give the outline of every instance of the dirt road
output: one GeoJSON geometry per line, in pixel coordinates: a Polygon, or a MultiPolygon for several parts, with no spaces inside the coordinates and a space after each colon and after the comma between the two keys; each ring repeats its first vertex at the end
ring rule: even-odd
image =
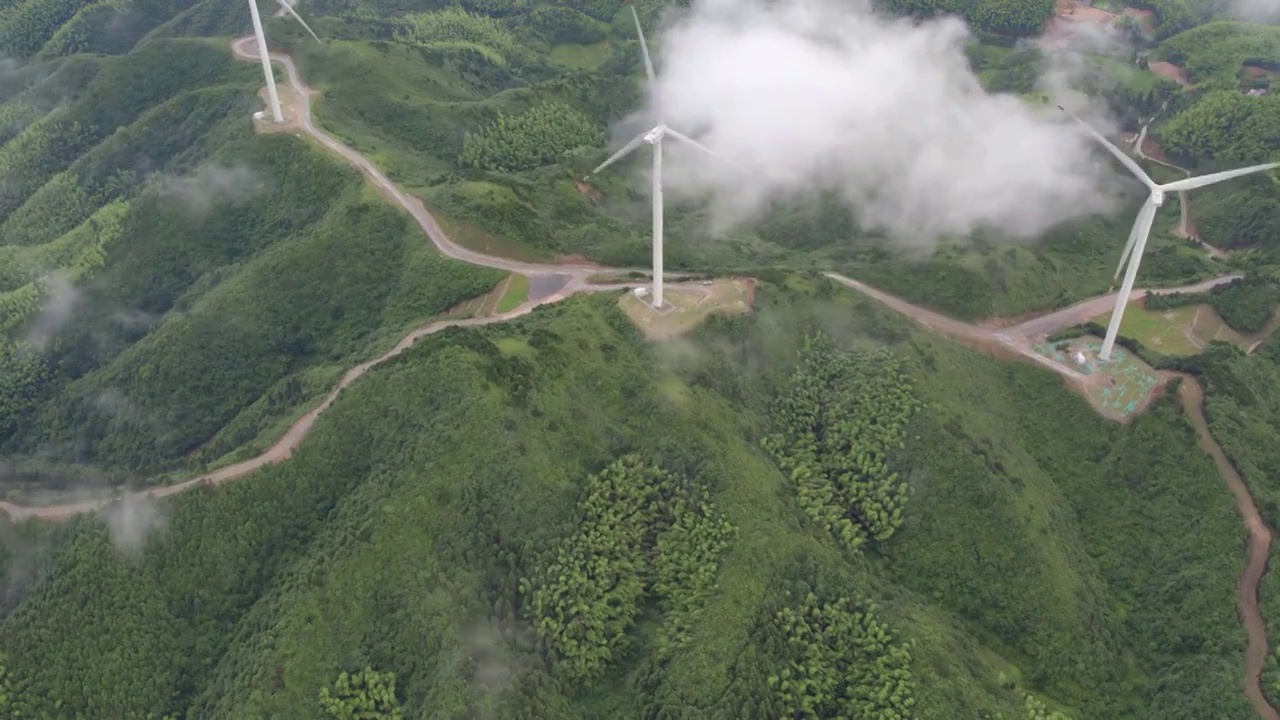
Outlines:
{"type": "Polygon", "coordinates": [[[1258,716],[1267,720],[1280,720],[1280,713],[1270,705],[1262,690],[1260,679],[1269,651],[1265,623],[1258,608],[1259,584],[1266,571],[1273,538],[1272,532],[1261,517],[1245,482],[1211,434],[1203,411],[1204,389],[1194,376],[1179,373],[1165,372],[1167,378],[1177,377],[1183,379],[1179,389],[1181,404],[1188,414],[1199,438],[1201,448],[1213,458],[1223,479],[1235,497],[1243,521],[1250,534],[1246,566],[1237,583],[1238,610],[1248,638],[1244,689],[1258,716]]]}
{"type": "MultiPolygon", "coordinates": [[[[406,350],[422,337],[456,326],[477,326],[505,322],[576,293],[615,290],[633,286],[638,283],[589,284],[588,275],[629,271],[584,264],[549,265],[520,262],[478,253],[452,242],[419,200],[403,192],[365,157],[314,126],[309,99],[314,91],[303,84],[291,58],[274,52],[271,59],[285,67],[289,86],[297,97],[296,127],[360,170],[382,194],[406,209],[443,254],[468,263],[526,274],[541,287],[559,289],[506,313],[489,317],[430,323],[411,332],[386,354],[352,368],[318,406],[297,420],[270,449],[256,457],[181,483],[132,493],[134,497],[158,498],[173,495],[203,484],[218,484],[250,475],[262,467],[288,459],[341,392],[374,367],[406,350]]],[[[1257,607],[1258,584],[1265,571],[1271,537],[1244,483],[1210,433],[1201,408],[1203,390],[1193,377],[1182,383],[1181,395],[1205,451],[1214,457],[1224,480],[1234,493],[1251,540],[1246,569],[1238,581],[1240,615],[1249,638],[1245,680],[1246,693],[1264,720],[1280,720],[1280,716],[1266,701],[1258,681],[1268,648],[1264,624],[1257,607]]],[[[1004,329],[980,327],[948,318],[836,273],[825,273],[830,279],[857,290],[934,331],[997,356],[1019,358],[1042,365],[1075,383],[1082,376],[1076,371],[1033,352],[1031,341],[1103,313],[1114,304],[1115,294],[1099,296],[1004,329]]],[[[32,518],[56,520],[97,509],[120,498],[103,499],[41,507],[28,507],[0,501],[0,508],[13,520],[32,518]]],[[[1149,291],[1155,293],[1199,292],[1238,277],[1233,275],[1184,287],[1149,291]]],[[[258,60],[252,36],[232,42],[234,55],[245,60],[258,60]]],[[[1147,291],[1137,290],[1132,297],[1142,297],[1147,291]]]]}
{"type": "MultiPolygon", "coordinates": [[[[1204,390],[1197,379],[1191,375],[1166,371],[1161,373],[1165,379],[1180,378],[1179,397],[1197,434],[1201,448],[1213,458],[1223,480],[1234,496],[1244,525],[1250,534],[1246,565],[1237,582],[1237,607],[1247,638],[1246,664],[1243,687],[1258,716],[1264,720],[1280,720],[1280,714],[1268,701],[1261,687],[1261,675],[1269,653],[1266,626],[1259,609],[1259,586],[1267,568],[1273,536],[1260,514],[1245,482],[1212,435],[1203,411],[1204,390]]],[[[833,273],[825,273],[834,280],[864,293],[932,330],[946,335],[978,349],[998,345],[1013,351],[1023,358],[1048,367],[1073,382],[1083,378],[1072,369],[1058,364],[1033,351],[1028,341],[1086,321],[1113,306],[1116,294],[1091,298],[1064,309],[1004,329],[977,327],[959,322],[918,307],[859,282],[833,273]]],[[[1137,299],[1149,293],[1202,292],[1240,276],[1227,276],[1185,287],[1133,292],[1131,299],[1137,299]]],[[[1261,344],[1260,340],[1249,349],[1250,354],[1261,344]]],[[[1269,328],[1274,332],[1280,320],[1269,328]]]]}
{"type": "MultiPolygon", "coordinates": [[[[1227,253],[1221,249],[1207,243],[1201,238],[1190,216],[1190,195],[1188,191],[1178,191],[1180,207],[1180,220],[1177,232],[1181,237],[1197,240],[1204,246],[1211,257],[1218,259],[1223,259],[1227,257],[1227,253]]],[[[1154,121],[1154,117],[1143,125],[1134,143],[1135,153],[1139,158],[1153,162],[1181,173],[1188,177],[1192,175],[1191,171],[1171,163],[1161,158],[1151,156],[1146,153],[1145,146],[1150,122],[1154,121]]]]}
{"type": "MultiPolygon", "coordinates": [[[[1032,345],[1050,335],[1065,328],[1084,323],[1114,308],[1117,292],[1087,299],[1065,308],[1026,320],[1013,326],[1000,328],[979,326],[964,323],[914,305],[856,280],[828,271],[826,277],[869,296],[896,311],[908,316],[926,328],[953,338],[978,349],[989,350],[994,347],[1003,348],[1037,364],[1045,366],[1070,380],[1083,380],[1083,375],[1072,368],[1056,363],[1033,350],[1032,345]]],[[[1199,293],[1241,277],[1238,273],[1179,287],[1131,291],[1130,301],[1141,299],[1148,294],[1199,293]]]]}

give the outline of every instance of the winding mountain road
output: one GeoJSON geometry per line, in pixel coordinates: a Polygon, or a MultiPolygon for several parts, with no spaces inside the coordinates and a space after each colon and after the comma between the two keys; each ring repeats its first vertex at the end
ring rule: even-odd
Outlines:
{"type": "MultiPolygon", "coordinates": [[[[386,197],[407,210],[442,254],[464,262],[524,274],[551,294],[531,299],[510,312],[488,317],[433,322],[408,333],[390,352],[351,368],[320,404],[296,421],[270,449],[250,459],[180,483],[130,493],[132,499],[159,498],[180,493],[200,485],[215,485],[248,476],[264,466],[287,460],[311,431],[317,418],[330,407],[340,392],[377,365],[405,351],[419,339],[450,327],[478,326],[505,322],[580,292],[615,291],[638,283],[591,284],[588,276],[633,270],[582,264],[545,264],[521,262],[475,252],[452,241],[420,200],[401,190],[365,157],[316,126],[310,113],[313,90],[304,84],[290,56],[272,52],[271,59],[285,68],[288,85],[295,99],[295,117],[289,119],[287,127],[306,134],[355,167],[386,197]]],[[[1268,703],[1258,680],[1268,652],[1265,624],[1258,610],[1258,585],[1266,569],[1272,537],[1243,481],[1211,435],[1202,410],[1203,389],[1193,376],[1182,376],[1180,396],[1205,451],[1213,457],[1228,487],[1235,495],[1245,526],[1251,534],[1247,564],[1238,584],[1238,607],[1248,638],[1244,690],[1263,720],[1280,720],[1280,715],[1268,703]]],[[[1114,306],[1115,294],[1104,295],[1003,328],[980,327],[951,319],[839,274],[825,273],[826,277],[866,295],[931,330],[996,355],[1023,359],[1046,367],[1072,382],[1080,380],[1081,374],[1032,351],[1032,343],[1060,329],[1085,322],[1114,306]]],[[[12,522],[27,519],[59,520],[99,509],[122,498],[112,497],[36,508],[0,501],[0,507],[12,522]]],[[[1131,300],[1149,293],[1200,292],[1239,277],[1232,275],[1180,288],[1134,291],[1131,300]]],[[[256,46],[251,35],[231,43],[237,59],[258,61],[256,46]]]]}

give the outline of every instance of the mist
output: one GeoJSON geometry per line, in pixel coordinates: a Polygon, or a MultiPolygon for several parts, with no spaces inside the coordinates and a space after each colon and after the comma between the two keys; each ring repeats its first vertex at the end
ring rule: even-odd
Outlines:
{"type": "Polygon", "coordinates": [[[1235,0],[1231,8],[1232,13],[1235,17],[1265,23],[1272,22],[1280,20],[1280,0],[1235,0]]]}
{"type": "Polygon", "coordinates": [[[240,203],[247,201],[261,192],[266,185],[252,169],[242,165],[228,166],[217,164],[207,164],[199,167],[193,175],[182,177],[163,175],[157,180],[157,189],[161,194],[176,198],[184,205],[187,212],[195,217],[205,217],[215,205],[223,202],[240,203]]]}
{"type": "Polygon", "coordinates": [[[155,501],[145,496],[131,493],[121,499],[106,506],[100,512],[107,525],[112,542],[118,551],[127,556],[134,557],[141,551],[151,530],[164,526],[164,518],[158,511],[155,501]]]}
{"type": "Polygon", "coordinates": [[[72,317],[81,294],[61,272],[55,272],[47,277],[45,281],[46,286],[40,310],[26,337],[26,341],[37,349],[43,351],[60,330],[72,317]]]}
{"type": "MultiPolygon", "coordinates": [[[[920,23],[874,15],[867,1],[781,0],[777,2],[701,0],[683,15],[674,15],[659,36],[658,81],[650,91],[643,119],[651,124],[661,106],[669,126],[701,141],[746,169],[741,173],[674,142],[666,143],[668,161],[664,176],[673,195],[708,201],[714,228],[723,229],[757,219],[771,204],[826,190],[836,191],[853,207],[864,230],[882,231],[905,245],[931,245],[942,237],[967,235],[981,228],[1011,239],[1032,239],[1059,223],[1116,209],[1116,177],[1083,134],[1051,106],[1034,107],[1017,96],[987,94],[963,54],[971,35],[960,19],[944,18],[920,23]]],[[[627,120],[628,129],[643,125],[638,117],[627,120]]]]}
{"type": "Polygon", "coordinates": [[[1088,117],[1089,121],[1104,132],[1112,131],[1110,120],[1090,105],[1091,99],[1080,88],[1091,88],[1095,91],[1114,87],[1119,83],[1102,65],[1092,59],[1101,56],[1129,64],[1133,47],[1124,34],[1110,23],[1088,22],[1061,23],[1046,37],[1027,42],[1035,45],[1044,56],[1044,64],[1036,87],[1063,105],[1088,117]]]}

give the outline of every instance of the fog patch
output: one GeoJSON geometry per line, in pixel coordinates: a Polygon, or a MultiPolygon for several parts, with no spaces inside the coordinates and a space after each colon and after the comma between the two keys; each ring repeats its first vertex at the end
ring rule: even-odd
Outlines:
{"type": "Polygon", "coordinates": [[[70,281],[64,272],[59,271],[48,275],[44,281],[45,289],[40,310],[27,333],[25,341],[38,351],[44,351],[51,341],[72,317],[76,307],[81,298],[81,293],[70,281]]]}
{"type": "Polygon", "coordinates": [[[1251,20],[1256,22],[1265,23],[1280,21],[1280,0],[1235,0],[1230,9],[1231,15],[1239,19],[1251,20]]]}
{"type": "Polygon", "coordinates": [[[478,623],[463,630],[456,651],[465,668],[474,701],[472,705],[472,717],[487,720],[496,718],[501,696],[514,685],[520,676],[540,662],[533,652],[536,642],[533,632],[519,620],[490,618],[487,622],[478,623]]]}
{"type": "Polygon", "coordinates": [[[107,505],[99,512],[107,525],[112,542],[117,550],[128,557],[136,557],[141,551],[151,531],[164,527],[165,519],[160,513],[156,501],[146,495],[130,493],[119,500],[107,505]]]}
{"type": "Polygon", "coordinates": [[[1040,51],[1044,60],[1044,66],[1037,83],[1037,89],[1047,94],[1054,104],[1061,105],[1087,120],[1102,132],[1107,133],[1115,129],[1114,123],[1081,88],[1090,88],[1095,92],[1116,87],[1118,82],[1099,61],[1102,57],[1118,63],[1131,64],[1134,48],[1123,32],[1110,23],[1062,23],[1058,29],[1042,38],[1030,42],[1040,51]]]}
{"type": "Polygon", "coordinates": [[[1063,222],[1114,210],[1117,202],[1107,186],[1113,175],[1087,137],[1054,107],[1034,107],[1019,96],[986,93],[969,65],[963,47],[973,39],[963,22],[950,17],[918,22],[875,15],[867,0],[781,0],[777,2],[702,0],[685,13],[673,14],[658,36],[662,52],[655,60],[658,77],[643,112],[620,123],[619,144],[662,115],[672,128],[693,136],[747,170],[741,174],[673,141],[664,144],[669,160],[663,174],[673,197],[708,201],[714,232],[759,219],[773,200],[789,201],[832,190],[854,209],[863,231],[883,231],[901,244],[931,246],[939,239],[987,229],[1007,238],[1030,239],[1063,222]]]}
{"type": "Polygon", "coordinates": [[[156,182],[157,191],[163,196],[175,198],[181,203],[188,214],[197,217],[205,217],[214,206],[223,203],[242,204],[265,190],[265,183],[254,170],[244,165],[227,166],[213,163],[200,166],[191,176],[160,175],[156,182]]]}

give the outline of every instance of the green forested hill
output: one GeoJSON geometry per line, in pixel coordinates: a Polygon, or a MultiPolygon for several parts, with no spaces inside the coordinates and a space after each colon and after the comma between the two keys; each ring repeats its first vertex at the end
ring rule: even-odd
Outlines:
{"type": "MultiPolygon", "coordinates": [[[[901,718],[1026,717],[1025,689],[1053,696],[1075,718],[1240,718],[1246,712],[1237,688],[1243,641],[1232,601],[1241,533],[1231,500],[1170,403],[1118,430],[1046,373],[996,362],[911,330],[859,300],[815,296],[810,285],[767,290],[757,316],[716,323],[693,340],[703,350],[674,356],[641,340],[610,298],[576,299],[507,325],[440,334],[362,380],[322,420],[295,460],[229,487],[181,496],[161,510],[167,521],[140,552],[119,554],[101,521],[85,518],[57,528],[46,538],[15,536],[9,552],[29,553],[33,543],[52,542],[57,562],[2,625],[11,705],[23,718],[111,712],[113,717],[322,717],[318,698],[346,670],[392,674],[404,717],[615,718],[776,718],[790,695],[819,708],[854,693],[872,708],[900,707],[901,718]],[[877,457],[910,489],[894,535],[855,548],[810,519],[816,492],[836,478],[824,454],[807,464],[812,479],[793,485],[761,446],[765,436],[802,437],[813,400],[792,368],[804,357],[807,375],[840,372],[852,389],[891,381],[925,406],[903,416],[904,447],[889,446],[877,457]],[[602,625],[555,634],[558,602],[600,608],[602,625]],[[782,684],[787,666],[806,670],[809,685],[782,684]],[[636,495],[649,468],[659,468],[650,499],[636,495]],[[829,350],[800,347],[825,325],[829,350]],[[73,588],[98,587],[89,614],[73,588]],[[896,357],[907,364],[898,380],[883,360],[896,357]],[[649,516],[657,497],[675,516],[649,516]],[[828,323],[833,300],[844,320],[828,323]],[[552,606],[538,598],[559,586],[552,606]],[[892,355],[866,354],[887,342],[892,355]],[[866,673],[836,670],[851,661],[866,673]]],[[[851,392],[822,412],[896,414],[899,400],[851,392]]],[[[871,435],[850,435],[857,453],[880,447],[871,435]]]]}
{"type": "Polygon", "coordinates": [[[82,55],[32,66],[4,99],[12,129],[0,152],[0,261],[0,325],[11,337],[0,349],[0,366],[7,368],[0,391],[0,448],[124,472],[153,471],[171,466],[237,419],[233,436],[220,436],[195,461],[210,461],[256,436],[264,425],[322,389],[381,326],[402,327],[486,290],[502,276],[442,260],[409,222],[366,189],[357,173],[293,136],[255,137],[248,117],[259,103],[252,95],[259,83],[252,65],[232,61],[224,39],[157,39],[121,56],[82,55]],[[271,395],[271,409],[242,417],[242,410],[271,395]]]}
{"type": "MultiPolygon", "coordinates": [[[[610,296],[576,297],[507,324],[434,334],[343,392],[291,460],[234,483],[53,525],[0,523],[0,717],[6,720],[368,718],[760,720],[849,717],[1007,720],[1248,718],[1239,683],[1246,640],[1234,607],[1244,533],[1231,498],[1171,396],[1127,426],[1106,422],[1048,372],[993,360],[927,334],[810,276],[773,270],[751,316],[715,320],[689,338],[661,346],[643,340],[610,296]]],[[[496,285],[502,274],[442,259],[409,220],[372,193],[355,172],[301,137],[253,134],[258,66],[231,60],[229,38],[248,29],[243,6],[225,2],[0,2],[0,46],[16,60],[0,77],[0,454],[38,468],[33,484],[57,490],[77,473],[156,482],[220,462],[278,428],[389,339],[496,285]]],[[[438,211],[459,237],[542,257],[576,253],[617,265],[648,261],[648,224],[624,172],[601,179],[601,206],[573,185],[602,156],[607,127],[638,104],[638,59],[629,18],[615,2],[309,0],[299,6],[325,40],[316,44],[283,19],[267,20],[268,32],[318,90],[316,120],[438,211]]],[[[838,268],[966,319],[1039,310],[1106,289],[1130,216],[1078,223],[1025,248],[976,239],[908,265],[831,197],[782,208],[726,240],[672,243],[669,266],[716,269],[773,266],[838,268]]],[[[1275,524],[1277,462],[1265,443],[1278,432],[1275,340],[1250,357],[1216,344],[1188,363],[1208,386],[1210,423],[1275,524]]],[[[1175,92],[1155,83],[1115,94],[1150,114],[1171,96],[1162,140],[1211,164],[1275,153],[1265,132],[1213,151],[1176,145],[1221,139],[1205,125],[1227,84],[1175,92]]],[[[1163,215],[1143,266],[1144,285],[1206,277],[1226,267],[1172,237],[1173,212],[1163,215]]],[[[902,11],[961,10],[985,32],[1029,35],[1044,25],[1047,3],[898,3],[902,11]]],[[[983,81],[1001,91],[1032,92],[1038,51],[983,45],[972,54],[983,81]]],[[[1165,35],[1208,16],[1204,4],[1155,2],[1165,35]]],[[[699,208],[670,208],[670,233],[701,237],[699,208]]],[[[1233,244],[1267,250],[1268,205],[1252,208],[1249,240],[1233,244]]],[[[1239,260],[1258,289],[1276,261],[1261,251],[1239,260]]],[[[1280,589],[1270,574],[1261,595],[1272,619],[1280,589]]],[[[1273,295],[1250,294],[1248,315],[1261,316],[1273,295]]],[[[1280,663],[1266,678],[1280,695],[1280,663]]],[[[17,484],[2,465],[0,490],[17,484]]]]}

